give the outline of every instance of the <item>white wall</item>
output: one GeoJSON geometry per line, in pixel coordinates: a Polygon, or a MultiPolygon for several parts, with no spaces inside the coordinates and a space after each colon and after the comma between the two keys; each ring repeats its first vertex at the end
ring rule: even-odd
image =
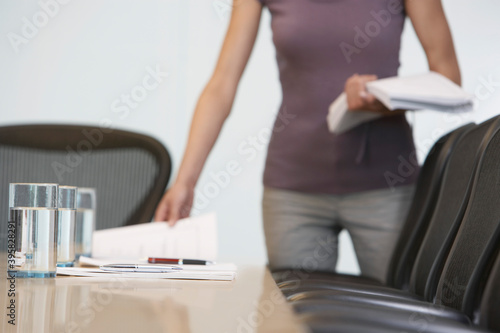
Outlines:
{"type": "MultiPolygon", "coordinates": [[[[9,39],[15,34],[23,36],[24,17],[32,22],[41,9],[37,1],[1,1],[0,6],[0,124],[29,123],[81,123],[98,124],[105,121],[116,127],[147,133],[161,140],[172,153],[175,169],[179,166],[192,112],[199,94],[211,73],[228,23],[230,0],[73,0],[66,4],[60,4],[46,24],[26,38],[16,51],[9,39]],[[128,110],[120,100],[121,95],[137,91],[148,71],[157,67],[169,75],[138,104],[128,110]]],[[[258,150],[254,159],[237,154],[237,146],[271,125],[280,101],[280,93],[270,29],[270,15],[266,10],[255,49],[241,83],[232,114],[208,161],[198,187],[202,191],[210,183],[214,183],[210,174],[220,172],[234,159],[241,167],[241,173],[231,178],[229,185],[220,188],[219,194],[197,209],[197,213],[216,210],[219,217],[221,258],[241,258],[255,262],[265,262],[265,251],[260,217],[261,179],[266,149],[258,150]]],[[[454,36],[462,70],[464,87],[474,93],[478,88],[482,99],[477,112],[469,117],[452,119],[427,111],[414,117],[415,137],[422,159],[430,143],[442,133],[468,120],[481,121],[497,113],[496,107],[500,106],[500,86],[491,87],[484,84],[490,74],[495,82],[500,81],[500,44],[498,40],[500,22],[495,17],[500,11],[500,2],[493,0],[472,1],[464,0],[443,0],[454,36]]],[[[426,71],[425,57],[411,27],[407,25],[403,38],[401,74],[426,71]]],[[[357,271],[349,246],[343,246],[341,265],[344,270],[357,271]]],[[[56,0],[40,0],[47,4],[56,0]]]]}

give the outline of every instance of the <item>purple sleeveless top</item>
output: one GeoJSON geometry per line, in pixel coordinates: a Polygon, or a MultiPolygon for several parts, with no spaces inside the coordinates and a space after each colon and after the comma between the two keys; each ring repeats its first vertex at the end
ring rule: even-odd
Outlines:
{"type": "Polygon", "coordinates": [[[326,118],[329,106],[343,90],[347,78],[354,74],[374,74],[381,78],[398,75],[400,40],[405,18],[403,0],[259,0],[263,5],[267,6],[272,16],[271,24],[282,89],[282,104],[275,123],[268,149],[264,175],[264,186],[313,193],[342,194],[412,184],[416,179],[419,169],[416,160],[412,132],[404,116],[393,116],[380,118],[340,135],[328,132],[326,118]]]}

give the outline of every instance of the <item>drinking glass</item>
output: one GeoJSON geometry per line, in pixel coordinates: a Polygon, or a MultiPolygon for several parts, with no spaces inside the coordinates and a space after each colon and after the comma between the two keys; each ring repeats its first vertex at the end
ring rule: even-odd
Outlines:
{"type": "Polygon", "coordinates": [[[9,187],[9,234],[15,235],[15,251],[8,250],[9,262],[9,274],[18,277],[33,277],[37,278],[52,277],[56,276],[56,268],[57,252],[56,248],[58,205],[58,184],[11,183],[9,187]]]}

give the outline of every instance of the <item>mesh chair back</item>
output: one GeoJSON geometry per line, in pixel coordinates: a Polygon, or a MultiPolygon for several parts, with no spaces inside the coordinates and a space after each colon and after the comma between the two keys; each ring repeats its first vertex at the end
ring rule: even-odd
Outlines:
{"type": "Polygon", "coordinates": [[[435,210],[416,259],[410,279],[410,291],[423,297],[429,301],[433,301],[438,283],[446,258],[453,243],[469,199],[475,169],[480,156],[482,155],[481,144],[494,120],[492,119],[468,130],[459,141],[451,154],[449,162],[445,172],[435,210]]]}
{"type": "MultiPolygon", "coordinates": [[[[12,182],[49,182],[82,187],[95,187],[97,192],[96,229],[115,227],[150,221],[169,179],[171,170],[171,161],[167,150],[156,140],[147,136],[125,131],[105,129],[89,126],[49,125],[30,125],[26,126],[11,126],[0,128],[0,216],[8,217],[8,184],[12,182]]],[[[2,234],[6,234],[5,223],[1,223],[2,234]]]]}
{"type": "Polygon", "coordinates": [[[387,284],[398,289],[407,289],[409,282],[411,271],[413,265],[430,220],[434,211],[445,168],[447,164],[452,151],[464,133],[476,125],[471,124],[467,124],[443,136],[436,142],[429,152],[421,169],[410,209],[392,258],[388,271],[387,284]]]}
{"type": "Polygon", "coordinates": [[[488,269],[491,265],[494,257],[497,253],[500,241],[500,158],[500,118],[490,129],[486,138],[492,138],[482,143],[482,148],[484,152],[479,162],[469,203],[455,241],[451,249],[440,279],[436,296],[436,303],[444,305],[458,309],[471,316],[478,303],[479,292],[486,282],[488,269]]]}

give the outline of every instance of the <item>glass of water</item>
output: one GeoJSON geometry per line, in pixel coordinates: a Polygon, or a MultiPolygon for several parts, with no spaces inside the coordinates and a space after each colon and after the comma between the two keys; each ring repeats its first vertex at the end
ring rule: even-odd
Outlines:
{"type": "Polygon", "coordinates": [[[75,250],[77,259],[81,256],[91,257],[92,251],[92,237],[95,227],[96,192],[94,188],[83,188],[79,187],[77,193],[77,208],[76,229],[75,233],[76,237],[76,246],[75,250]]]}
{"type": "Polygon", "coordinates": [[[71,267],[74,265],[75,257],[75,234],[76,212],[76,206],[77,188],[72,186],[59,186],[58,222],[57,237],[57,267],[71,267]]]}
{"type": "Polygon", "coordinates": [[[58,191],[58,184],[45,184],[11,183],[9,189],[9,229],[14,228],[15,240],[15,259],[10,261],[12,253],[9,249],[9,274],[18,277],[54,277],[56,273],[56,261],[57,257],[56,246],[58,191]]]}

